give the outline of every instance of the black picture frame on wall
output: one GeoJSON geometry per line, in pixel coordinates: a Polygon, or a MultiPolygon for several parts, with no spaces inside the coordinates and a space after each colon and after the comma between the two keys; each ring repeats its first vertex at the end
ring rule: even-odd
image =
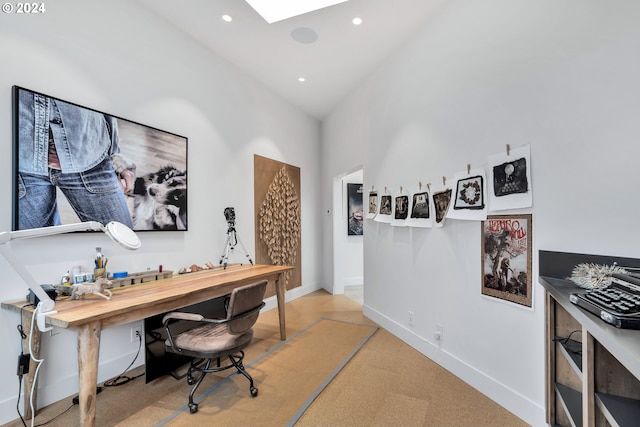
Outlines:
{"type": "Polygon", "coordinates": [[[187,206],[187,168],[188,138],[15,85],[12,92],[13,110],[13,205],[12,230],[19,230],[88,221],[97,221],[104,224],[113,220],[125,223],[137,231],[184,231],[188,229],[187,206]]]}
{"type": "Polygon", "coordinates": [[[351,235],[359,236],[363,235],[363,221],[364,217],[363,200],[363,184],[355,183],[347,183],[347,221],[348,235],[353,236],[351,235]]]}

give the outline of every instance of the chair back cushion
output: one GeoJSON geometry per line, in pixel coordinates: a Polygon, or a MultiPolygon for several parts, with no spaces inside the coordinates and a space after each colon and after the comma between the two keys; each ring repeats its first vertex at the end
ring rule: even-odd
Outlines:
{"type": "MultiPolygon", "coordinates": [[[[227,320],[233,317],[249,311],[259,306],[263,303],[264,295],[266,290],[267,280],[237,288],[233,290],[229,302],[227,312],[227,320]]],[[[249,316],[240,318],[227,323],[229,333],[236,335],[241,334],[252,328],[256,321],[259,315],[259,311],[257,311],[249,316]]]]}

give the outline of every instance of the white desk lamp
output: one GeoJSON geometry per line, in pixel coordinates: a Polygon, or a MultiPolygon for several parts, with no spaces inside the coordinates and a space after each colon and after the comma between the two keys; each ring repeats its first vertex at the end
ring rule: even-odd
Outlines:
{"type": "Polygon", "coordinates": [[[11,251],[8,243],[13,240],[40,237],[78,231],[102,231],[114,241],[127,249],[135,250],[140,248],[141,243],[136,233],[124,224],[113,221],[104,226],[95,220],[87,222],[22,230],[4,232],[0,232],[0,251],[6,260],[28,285],[30,289],[39,299],[37,320],[38,328],[42,331],[51,330],[45,323],[46,315],[54,313],[55,303],[11,251]]]}

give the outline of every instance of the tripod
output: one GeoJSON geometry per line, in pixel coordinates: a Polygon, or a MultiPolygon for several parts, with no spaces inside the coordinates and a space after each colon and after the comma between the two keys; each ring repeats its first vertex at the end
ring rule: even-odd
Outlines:
{"type": "Polygon", "coordinates": [[[228,221],[227,237],[224,249],[222,253],[221,258],[219,264],[224,264],[224,269],[226,269],[228,263],[229,253],[233,253],[234,250],[237,244],[241,244],[240,245],[243,251],[250,264],[253,265],[253,261],[247,251],[237,234],[235,227],[235,223],[231,221],[228,221]]]}

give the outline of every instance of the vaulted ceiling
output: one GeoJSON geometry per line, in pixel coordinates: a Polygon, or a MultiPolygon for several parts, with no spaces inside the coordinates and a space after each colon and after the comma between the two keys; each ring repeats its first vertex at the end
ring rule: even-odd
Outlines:
{"type": "Polygon", "coordinates": [[[324,117],[380,64],[439,12],[447,0],[350,0],[269,24],[244,0],[135,0],[176,26],[215,53],[237,66],[307,113],[319,119],[324,117]],[[363,22],[356,26],[352,20],[357,17],[363,22]]]}

